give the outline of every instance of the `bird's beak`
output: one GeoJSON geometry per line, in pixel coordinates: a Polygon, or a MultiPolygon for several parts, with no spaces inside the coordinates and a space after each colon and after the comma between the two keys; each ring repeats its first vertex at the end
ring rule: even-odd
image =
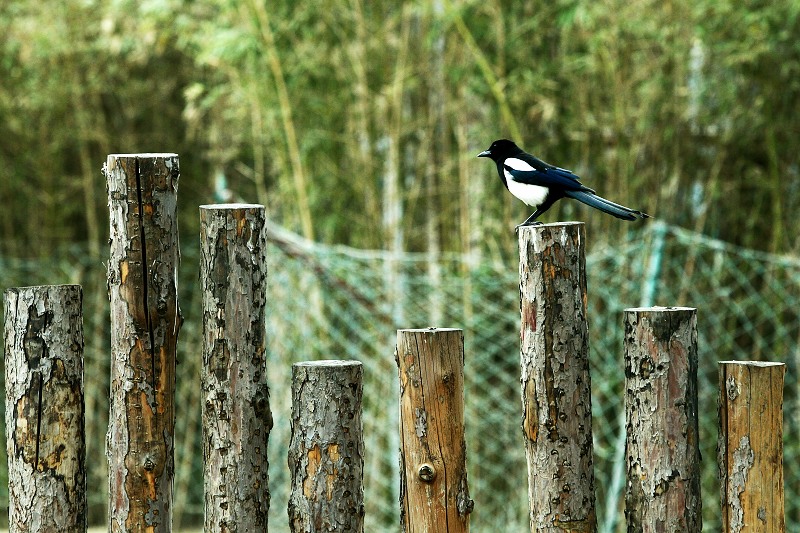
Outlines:
{"type": "Polygon", "coordinates": [[[488,150],[484,150],[477,155],[477,157],[490,157],[491,155],[490,151],[488,150]]]}

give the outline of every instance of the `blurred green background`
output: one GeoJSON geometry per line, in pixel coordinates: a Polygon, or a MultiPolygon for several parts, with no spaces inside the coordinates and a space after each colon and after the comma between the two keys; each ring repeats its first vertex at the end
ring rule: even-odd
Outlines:
{"type": "MultiPolygon", "coordinates": [[[[349,357],[365,360],[367,401],[368,523],[376,531],[397,529],[395,416],[393,328],[435,325],[465,327],[467,343],[468,458],[476,506],[474,528],[524,529],[526,481],[519,474],[517,250],[513,229],[531,211],[505,192],[492,165],[474,156],[497,138],[508,137],[549,162],[572,169],[603,196],[654,215],[657,223],[627,224],[574,203],[558,203],[542,220],[586,220],[589,243],[590,324],[595,392],[598,504],[606,532],[622,524],[615,453],[621,398],[621,308],[643,304],[700,306],[701,394],[707,395],[703,420],[706,530],[714,531],[719,514],[714,472],[716,360],[754,358],[787,361],[787,465],[796,463],[796,360],[798,353],[798,235],[796,222],[800,193],[800,2],[648,1],[462,2],[439,0],[413,2],[206,0],[6,0],[0,4],[0,201],[0,285],[73,282],[84,283],[87,344],[87,420],[90,443],[90,517],[98,524],[105,520],[103,438],[107,421],[108,313],[104,278],[108,231],[105,182],[99,170],[109,152],[179,152],[181,159],[179,206],[184,263],[181,272],[181,305],[187,320],[180,339],[179,432],[176,436],[176,522],[195,525],[202,514],[199,433],[199,301],[196,294],[199,204],[239,200],[264,203],[284,243],[270,248],[270,370],[276,428],[270,447],[273,492],[271,527],[285,529],[285,457],[288,365],[301,359],[349,357]]],[[[798,475],[786,474],[789,525],[800,520],[798,475]]],[[[7,493],[0,482],[0,505],[7,506],[7,493]]]]}

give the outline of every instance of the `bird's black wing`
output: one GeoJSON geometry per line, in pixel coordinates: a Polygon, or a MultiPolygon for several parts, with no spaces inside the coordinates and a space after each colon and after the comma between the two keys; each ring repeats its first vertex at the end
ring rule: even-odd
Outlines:
{"type": "Polygon", "coordinates": [[[593,191],[580,183],[578,176],[568,170],[548,164],[528,154],[521,154],[517,156],[507,158],[502,164],[507,177],[519,183],[556,188],[562,190],[593,191]]]}

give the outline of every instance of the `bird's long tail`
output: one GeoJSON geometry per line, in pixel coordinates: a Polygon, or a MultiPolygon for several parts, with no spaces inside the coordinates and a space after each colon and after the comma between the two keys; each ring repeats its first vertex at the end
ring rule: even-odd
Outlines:
{"type": "Polygon", "coordinates": [[[633,220],[649,218],[649,215],[640,211],[631,209],[608,200],[588,191],[571,191],[565,191],[566,196],[572,198],[606,213],[621,219],[628,220],[633,220]]]}

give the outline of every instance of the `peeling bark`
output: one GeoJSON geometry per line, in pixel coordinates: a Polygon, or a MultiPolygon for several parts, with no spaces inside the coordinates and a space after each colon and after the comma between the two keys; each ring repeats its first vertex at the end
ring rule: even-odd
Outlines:
{"type": "Polygon", "coordinates": [[[723,533],[768,532],[785,532],[783,465],[783,392],[785,368],[784,363],[722,361],[719,370],[719,422],[718,459],[720,474],[722,514],[722,529],[723,533]]]}
{"type": "Polygon", "coordinates": [[[625,310],[626,428],[626,453],[627,481],[625,513],[628,533],[654,532],[701,531],[700,457],[698,431],[697,352],[696,310],[691,308],[642,308],[625,310]]]}
{"type": "Polygon", "coordinates": [[[202,409],[204,466],[205,532],[246,532],[267,531],[269,503],[267,444],[272,424],[265,362],[265,317],[267,268],[265,255],[267,242],[264,206],[258,205],[230,204],[201,206],[201,283],[203,295],[203,363],[201,379],[204,399],[202,409]]]}
{"type": "Polygon", "coordinates": [[[293,533],[351,532],[360,533],[364,531],[363,476],[364,450],[362,432],[362,363],[355,361],[318,361],[293,364],[292,369],[292,433],[288,456],[288,462],[291,473],[291,493],[288,505],[290,529],[293,533]]]}
{"type": "Polygon", "coordinates": [[[401,484],[401,528],[406,533],[435,531],[452,533],[469,531],[469,515],[475,506],[469,495],[466,465],[466,449],[464,431],[464,341],[461,329],[418,329],[397,330],[397,360],[399,367],[400,390],[401,484]]]}
{"type": "Polygon", "coordinates": [[[109,530],[113,532],[167,532],[171,530],[172,514],[175,373],[177,336],[182,321],[177,299],[177,271],[179,260],[176,202],[179,176],[179,160],[176,154],[132,154],[128,155],[109,155],[104,170],[107,180],[110,216],[110,257],[108,265],[108,287],[111,306],[111,351],[110,420],[107,438],[107,453],[109,464],[109,530]]]}
{"type": "Polygon", "coordinates": [[[520,273],[522,425],[528,469],[528,486],[531,532],[596,531],[590,384],[588,353],[588,329],[586,316],[585,231],[582,222],[519,227],[520,273]]]}
{"type": "Polygon", "coordinates": [[[5,293],[5,347],[6,427],[9,485],[9,533],[56,532],[72,533],[86,530],[86,494],[83,360],[82,290],[79,285],[10,288],[5,293]]]}

